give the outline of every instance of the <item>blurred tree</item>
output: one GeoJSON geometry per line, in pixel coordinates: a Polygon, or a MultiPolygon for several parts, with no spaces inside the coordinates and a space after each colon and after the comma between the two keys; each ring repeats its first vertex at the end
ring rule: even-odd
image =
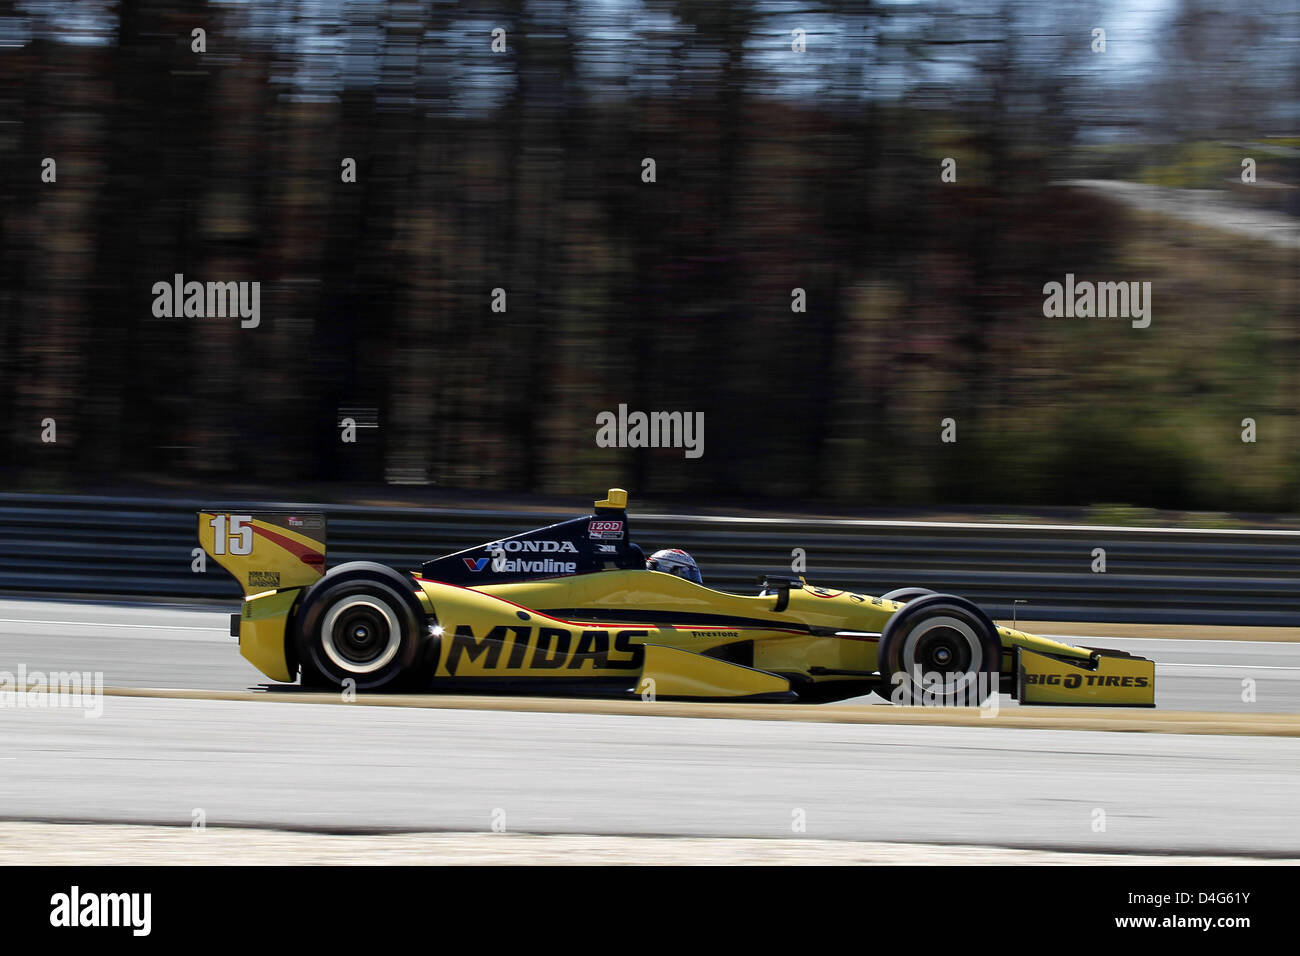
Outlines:
{"type": "Polygon", "coordinates": [[[1088,3],[1052,8],[1022,0],[976,0],[958,12],[929,4],[514,0],[416,5],[379,0],[340,4],[87,2],[77,18],[52,4],[0,4],[0,190],[0,387],[6,484],[45,487],[136,480],[215,483],[402,482],[487,490],[569,492],[617,483],[663,495],[830,498],[857,504],[1083,500],[1100,489],[1138,504],[1289,507],[1300,487],[1300,445],[1289,439],[1244,451],[1231,426],[1256,406],[1277,417],[1262,433],[1296,435],[1300,328],[1295,250],[1156,219],[1060,184],[1080,174],[1218,185],[1234,176],[1240,141],[1268,147],[1264,170],[1278,196],[1300,176],[1293,140],[1269,135],[1300,114],[1294,9],[1268,0],[1239,17],[1192,0],[1152,13],[1088,3]],[[1042,316],[1042,286],[1067,274],[1155,283],[1159,314],[1150,330],[1042,316]],[[595,447],[595,415],[619,408],[705,413],[705,457],[687,461],[680,449],[595,447]],[[179,273],[196,281],[261,281],[261,326],[244,330],[234,318],[154,317],[151,287],[179,273]],[[374,417],[355,444],[339,440],[343,412],[374,417]],[[1089,51],[1095,25],[1108,26],[1110,51],[1089,51]],[[37,422],[58,419],[59,442],[41,443],[37,422]],[[39,181],[44,156],[58,158],[58,183],[39,181]],[[939,441],[941,419],[958,421],[957,443],[939,441]],[[943,160],[956,160],[956,182],[939,179],[943,160]],[[343,158],[356,160],[355,182],[342,181],[343,158]],[[504,289],[506,312],[492,311],[493,289],[504,289]],[[806,295],[806,312],[791,311],[793,289],[806,295]]]}

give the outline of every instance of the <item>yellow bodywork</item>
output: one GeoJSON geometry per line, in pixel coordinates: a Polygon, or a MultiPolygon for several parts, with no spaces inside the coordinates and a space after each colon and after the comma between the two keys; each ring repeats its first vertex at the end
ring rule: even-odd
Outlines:
{"type": "Polygon", "coordinates": [[[286,651],[286,636],[288,616],[301,591],[293,588],[287,591],[267,592],[245,598],[240,617],[239,640],[240,653],[262,673],[276,681],[293,682],[297,676],[290,673],[286,651]]]}
{"type": "MultiPolygon", "coordinates": [[[[684,676],[712,689],[709,697],[746,696],[777,691],[754,691],[754,671],[776,677],[788,691],[790,682],[781,674],[794,674],[818,684],[862,682],[876,673],[879,635],[900,604],[856,593],[808,586],[790,591],[785,599],[776,594],[745,596],[715,591],[674,576],[641,570],[613,570],[597,573],[468,588],[417,578],[423,604],[442,629],[436,676],[448,679],[482,678],[504,680],[539,679],[558,683],[581,676],[612,679],[653,676],[648,646],[677,650],[678,670],[693,663],[699,674],[684,676]],[[752,642],[752,655],[741,664],[703,655],[752,642]],[[698,621],[725,618],[734,624],[652,623],[667,614],[698,621]]],[[[1001,672],[1011,674],[1017,647],[1086,662],[1092,654],[1087,650],[1009,628],[997,628],[1005,652],[1001,672]]],[[[672,686],[684,686],[678,673],[672,686]]],[[[680,695],[660,688],[660,695],[680,695]]]]}
{"type": "MultiPolygon", "coordinates": [[[[651,623],[601,621],[596,610],[592,620],[576,621],[539,612],[524,600],[548,601],[579,598],[606,578],[615,579],[626,575],[649,576],[696,587],[671,576],[642,571],[606,573],[542,582],[471,589],[419,579],[421,601],[441,631],[435,677],[446,680],[539,681],[560,686],[579,681],[640,688],[638,692],[664,696],[739,698],[790,694],[789,681],[754,668],[703,656],[701,652],[759,635],[787,636],[767,629],[658,625],[651,623]],[[536,586],[563,582],[580,583],[579,593],[536,586]]],[[[617,579],[605,583],[619,588],[617,579]]]]}
{"type": "MultiPolygon", "coordinates": [[[[662,697],[741,698],[789,696],[791,682],[780,674],[797,674],[820,684],[858,681],[877,670],[878,633],[900,605],[877,598],[811,587],[791,592],[786,610],[776,612],[777,595],[745,596],[719,593],[670,575],[630,570],[470,589],[416,578],[419,599],[441,632],[435,676],[444,680],[545,681],[560,686],[593,679],[662,697]],[[617,610],[632,606],[648,611],[675,611],[732,616],[748,623],[728,626],[600,621],[600,609],[617,610]],[[704,655],[751,641],[753,655],[742,664],[704,655]],[[541,613],[538,606],[590,608],[581,622],[541,613]],[[796,625],[810,625],[826,631],[812,634],[796,625]]],[[[1153,664],[1138,658],[1111,657],[1000,626],[1005,673],[1014,673],[1014,656],[1019,650],[1020,674],[1018,695],[1023,703],[1106,703],[1140,705],[1153,703],[1153,664]]],[[[245,599],[240,622],[240,653],[272,680],[292,682],[285,636],[289,617],[302,588],[252,594],[245,599]]]]}
{"type": "Polygon", "coordinates": [[[658,696],[704,698],[760,697],[786,694],[791,690],[789,680],[762,671],[724,662],[680,649],[647,643],[641,677],[635,690],[644,697],[652,699],[658,696]]]}
{"type": "Polygon", "coordinates": [[[432,581],[418,581],[428,607],[443,631],[437,674],[447,678],[471,676],[560,680],[581,675],[614,679],[658,675],[678,686],[689,679],[714,689],[708,696],[744,696],[790,689],[784,678],[757,682],[764,690],[755,691],[755,671],[788,670],[802,673],[814,666],[858,671],[874,669],[875,648],[864,635],[837,639],[809,634],[803,624],[813,621],[823,628],[834,628],[842,616],[811,600],[804,615],[774,611],[777,596],[749,597],[717,592],[673,576],[642,570],[622,570],[468,589],[432,581]],[[753,641],[753,659],[742,666],[701,654],[753,641]],[[667,612],[702,621],[724,617],[733,624],[654,623],[654,612],[667,612]],[[673,670],[654,674],[653,660],[667,664],[672,650],[673,670]],[[582,620],[574,620],[566,613],[581,609],[582,620]],[[637,621],[636,612],[648,612],[645,621],[637,621]],[[538,609],[556,609],[553,615],[541,613],[538,609]],[[647,653],[648,644],[663,650],[647,653]],[[685,673],[693,665],[697,673],[685,673]]]}
{"type": "Polygon", "coordinates": [[[326,517],[316,512],[253,512],[241,513],[212,509],[198,513],[198,537],[203,550],[235,578],[245,595],[239,621],[240,653],[273,681],[293,682],[297,677],[290,666],[287,644],[288,623],[293,607],[305,588],[319,580],[325,572],[326,517]]]}
{"type": "MultiPolygon", "coordinates": [[[[770,593],[743,595],[720,592],[672,575],[637,568],[570,574],[518,582],[464,586],[413,576],[411,582],[435,637],[434,687],[512,685],[558,693],[581,693],[589,687],[660,696],[717,699],[781,699],[804,693],[815,684],[820,700],[864,694],[880,681],[877,649],[887,622],[903,605],[876,597],[793,582],[770,593]]],[[[325,544],[325,516],[207,511],[199,514],[199,536],[205,550],[237,578],[246,595],[239,623],[240,653],[269,678],[290,683],[295,679],[290,633],[296,601],[321,577],[325,544]]],[[[995,629],[1003,649],[999,672],[1015,679],[1017,696],[1024,703],[1153,704],[1154,666],[1150,661],[1068,645],[1007,627],[995,629]]],[[[627,493],[613,488],[597,508],[624,508],[627,493]]]]}

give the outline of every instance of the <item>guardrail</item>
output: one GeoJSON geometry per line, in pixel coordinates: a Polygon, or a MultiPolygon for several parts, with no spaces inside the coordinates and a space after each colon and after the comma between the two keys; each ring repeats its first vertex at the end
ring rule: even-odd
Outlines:
{"type": "MultiPolygon", "coordinates": [[[[912,584],[971,597],[997,619],[1010,618],[1013,599],[1028,602],[1017,609],[1020,619],[1288,626],[1300,623],[1300,531],[1213,530],[859,520],[740,518],[642,514],[630,513],[632,538],[648,552],[660,547],[681,547],[695,555],[710,586],[748,592],[761,571],[790,571],[793,550],[803,548],[810,582],[874,594],[912,584]],[[1105,573],[1094,572],[1097,548],[1104,549],[1105,573]]],[[[191,571],[198,509],[206,505],[233,510],[318,510],[329,514],[329,564],[366,558],[409,570],[425,559],[572,516],[554,513],[436,508],[397,508],[293,503],[0,494],[0,589],[10,592],[153,596],[177,598],[239,598],[239,587],[211,560],[201,574],[191,571]]]]}

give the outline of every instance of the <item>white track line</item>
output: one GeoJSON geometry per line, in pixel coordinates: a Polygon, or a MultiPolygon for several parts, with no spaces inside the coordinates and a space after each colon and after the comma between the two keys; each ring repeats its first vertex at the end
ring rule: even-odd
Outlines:
{"type": "Polygon", "coordinates": [[[1080,635],[1033,632],[1043,637],[1068,641],[1122,641],[1126,643],[1147,643],[1155,645],[1166,645],[1170,643],[1185,643],[1194,646],[1217,644],[1240,646],[1285,648],[1293,645],[1300,646],[1300,628],[1297,628],[1297,638],[1296,642],[1282,641],[1259,641],[1224,639],[1208,639],[1179,637],[1149,638],[1128,637],[1117,635],[1100,636],[1094,635],[1080,635]]]}
{"type": "Polygon", "coordinates": [[[0,624],[69,626],[152,629],[207,631],[228,632],[228,628],[212,626],[175,625],[163,623],[155,624],[120,623],[61,620],[7,619],[0,618],[0,624]]]}

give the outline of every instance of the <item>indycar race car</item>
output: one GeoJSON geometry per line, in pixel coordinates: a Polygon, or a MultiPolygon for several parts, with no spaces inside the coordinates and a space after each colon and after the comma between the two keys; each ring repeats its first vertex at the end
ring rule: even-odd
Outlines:
{"type": "Polygon", "coordinates": [[[326,570],[326,515],[318,513],[200,511],[197,531],[204,550],[237,579],[246,596],[230,627],[244,657],[272,680],[327,688],[634,696],[680,699],[826,702],[875,692],[895,704],[978,705],[1002,689],[1024,704],[1154,705],[1154,663],[1124,652],[1076,647],[994,624],[977,605],[960,597],[909,587],[877,597],[810,585],[802,576],[766,574],[756,595],[725,593],[669,573],[648,569],[643,551],[631,541],[626,491],[612,488],[592,513],[426,561],[418,572],[403,573],[381,564],[354,561],[326,570]]]}

